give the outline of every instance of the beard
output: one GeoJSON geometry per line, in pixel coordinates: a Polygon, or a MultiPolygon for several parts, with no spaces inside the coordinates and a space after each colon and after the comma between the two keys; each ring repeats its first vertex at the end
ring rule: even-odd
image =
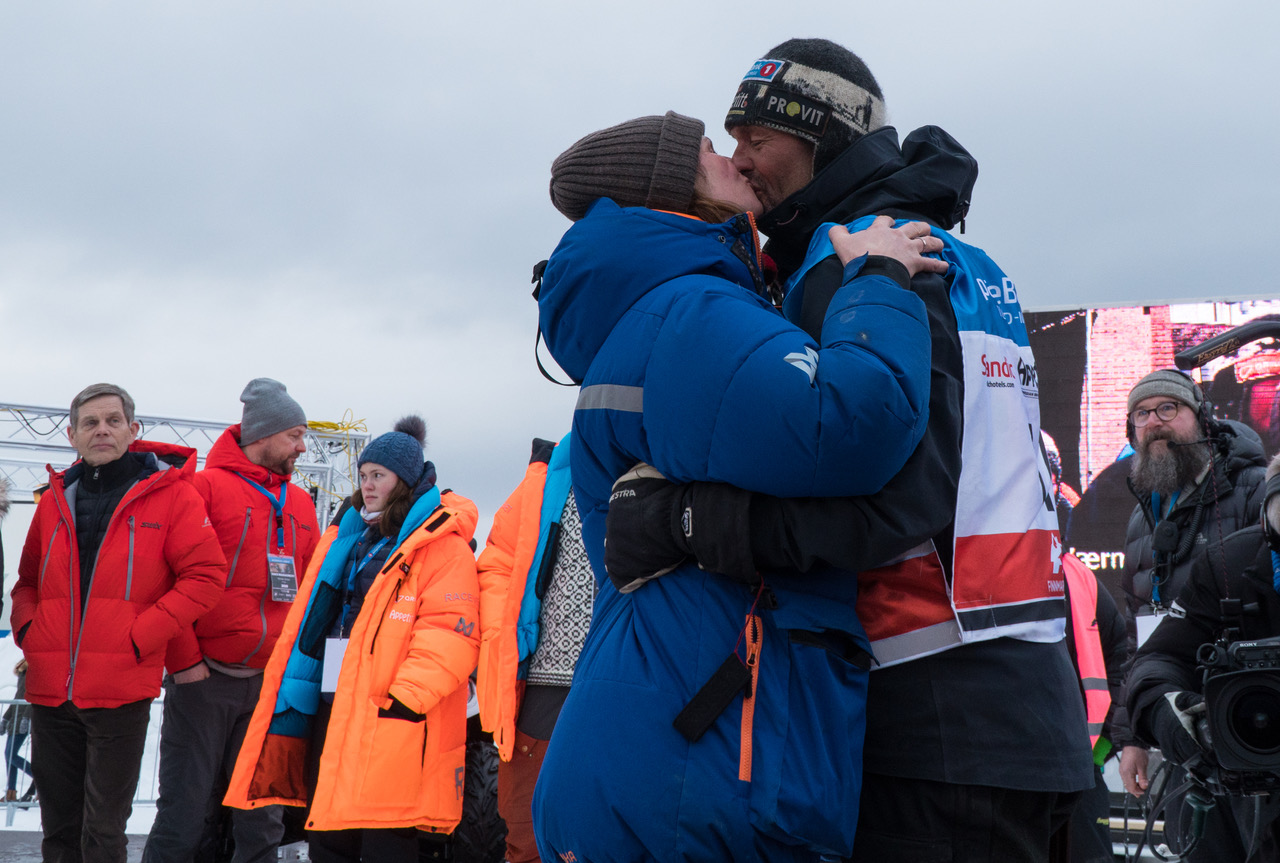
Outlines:
{"type": "Polygon", "coordinates": [[[1164,495],[1170,494],[1188,486],[1196,480],[1209,462],[1211,456],[1208,444],[1169,446],[1168,442],[1187,443],[1195,437],[1185,440],[1169,431],[1160,431],[1153,434],[1136,447],[1131,473],[1132,484],[1139,494],[1146,495],[1153,493],[1164,495]],[[1166,441],[1165,446],[1153,447],[1156,441],[1166,441]]]}
{"type": "Polygon", "coordinates": [[[279,460],[274,464],[267,466],[272,472],[282,476],[291,477],[294,472],[294,467],[296,460],[296,455],[279,460]]]}

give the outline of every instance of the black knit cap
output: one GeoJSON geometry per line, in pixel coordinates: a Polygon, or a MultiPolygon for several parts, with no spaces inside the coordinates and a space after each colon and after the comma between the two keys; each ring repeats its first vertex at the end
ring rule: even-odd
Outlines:
{"type": "Polygon", "coordinates": [[[663,116],[640,117],[585,136],[553,161],[550,193],[553,205],[563,214],[575,221],[583,217],[592,203],[602,197],[609,197],[622,207],[641,206],[656,209],[685,211],[692,200],[697,175],[704,125],[701,121],[670,111],[663,116]]]}
{"type": "Polygon", "coordinates": [[[814,172],[820,171],[861,136],[886,124],[882,92],[872,73],[860,58],[843,47],[825,39],[790,39],[771,49],[765,57],[755,62],[740,84],[725,121],[726,131],[742,125],[754,125],[777,129],[815,144],[814,172]]]}

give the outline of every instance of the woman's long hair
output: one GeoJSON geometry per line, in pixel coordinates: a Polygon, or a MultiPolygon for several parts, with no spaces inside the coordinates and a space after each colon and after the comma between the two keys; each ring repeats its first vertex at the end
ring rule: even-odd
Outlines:
{"type": "MultiPolygon", "coordinates": [[[[403,480],[397,477],[397,483],[389,495],[378,524],[381,534],[386,537],[395,537],[399,532],[411,507],[411,490],[403,480]]],[[[351,505],[358,510],[364,509],[364,501],[362,492],[358,487],[351,497],[351,505]]]]}

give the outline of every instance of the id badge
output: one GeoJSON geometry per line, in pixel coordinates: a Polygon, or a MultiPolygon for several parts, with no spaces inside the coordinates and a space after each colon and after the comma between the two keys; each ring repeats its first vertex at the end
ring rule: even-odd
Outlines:
{"type": "Polygon", "coordinates": [[[1146,615],[1140,615],[1135,618],[1137,633],[1137,644],[1140,648],[1150,636],[1160,622],[1168,613],[1167,609],[1159,609],[1154,614],[1146,615]]]}
{"type": "Polygon", "coordinates": [[[268,554],[268,568],[272,600],[282,602],[292,602],[297,594],[298,581],[293,557],[284,555],[268,554]]]}
{"type": "Polygon", "coordinates": [[[321,693],[335,693],[340,670],[347,645],[348,638],[326,638],[322,670],[321,693]]]}

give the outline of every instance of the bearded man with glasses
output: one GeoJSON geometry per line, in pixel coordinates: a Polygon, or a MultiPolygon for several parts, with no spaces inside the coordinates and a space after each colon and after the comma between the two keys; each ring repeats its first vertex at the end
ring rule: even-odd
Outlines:
{"type": "MultiPolygon", "coordinates": [[[[1250,428],[1233,421],[1215,419],[1200,387],[1186,374],[1169,368],[1150,372],[1131,389],[1127,402],[1127,434],[1134,451],[1128,485],[1138,501],[1128,522],[1121,584],[1127,595],[1125,614],[1130,640],[1130,657],[1152,632],[1186,584],[1195,558],[1211,542],[1217,543],[1233,532],[1259,523],[1266,465],[1261,438],[1250,428]]],[[[1120,774],[1127,791],[1139,797],[1148,787],[1148,750],[1133,736],[1127,711],[1117,705],[1111,720],[1114,747],[1121,749],[1120,774]]],[[[1193,861],[1235,859],[1238,831],[1229,822],[1227,807],[1217,807],[1211,812],[1204,838],[1189,858],[1193,861]]]]}

